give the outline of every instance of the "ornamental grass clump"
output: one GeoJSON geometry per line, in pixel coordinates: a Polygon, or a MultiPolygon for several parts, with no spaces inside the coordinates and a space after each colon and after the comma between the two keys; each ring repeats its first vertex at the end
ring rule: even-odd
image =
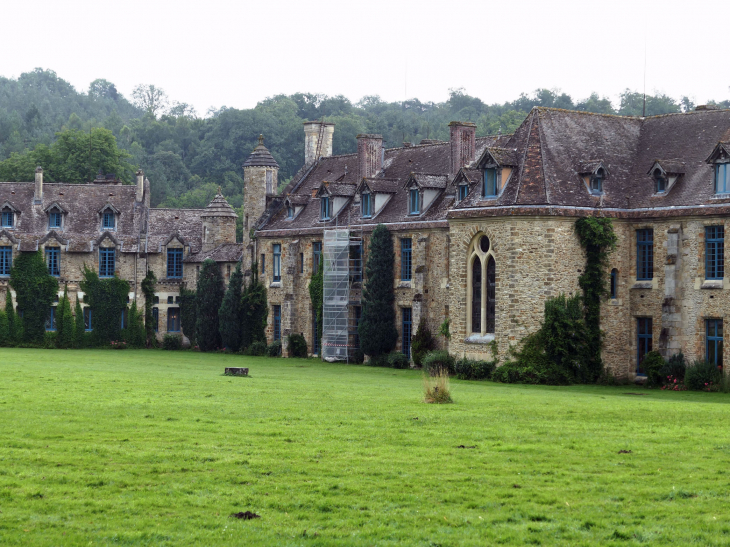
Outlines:
{"type": "Polygon", "coordinates": [[[432,376],[424,372],[423,378],[424,386],[424,402],[432,404],[448,404],[453,402],[450,392],[449,374],[447,370],[442,368],[432,376]]]}

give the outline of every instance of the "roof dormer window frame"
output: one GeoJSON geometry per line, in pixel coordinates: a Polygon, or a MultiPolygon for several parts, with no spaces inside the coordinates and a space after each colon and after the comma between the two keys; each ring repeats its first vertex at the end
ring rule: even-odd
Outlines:
{"type": "Polygon", "coordinates": [[[111,206],[107,206],[102,209],[101,214],[101,232],[110,231],[116,231],[117,227],[117,212],[111,206]]]}
{"type": "Polygon", "coordinates": [[[13,229],[15,226],[15,211],[7,204],[2,207],[1,212],[1,219],[0,228],[6,228],[13,229]]]}
{"type": "Polygon", "coordinates": [[[595,195],[599,195],[603,194],[603,182],[606,177],[606,173],[605,169],[600,165],[590,177],[589,181],[589,187],[591,194],[595,195]]]}
{"type": "Polygon", "coordinates": [[[327,221],[331,220],[331,201],[329,195],[322,195],[320,198],[320,221],[327,221]]]}
{"type": "Polygon", "coordinates": [[[714,193],[718,195],[723,195],[730,194],[730,160],[718,161],[714,163],[714,193]]]}
{"type": "Polygon", "coordinates": [[[498,197],[500,189],[499,184],[500,172],[501,170],[499,166],[495,164],[486,164],[482,170],[482,197],[488,199],[494,199],[498,197]]]}
{"type": "Polygon", "coordinates": [[[408,201],[408,209],[409,215],[419,215],[421,212],[421,200],[420,191],[417,186],[412,186],[409,188],[408,201]]]}
{"type": "Polygon", "coordinates": [[[63,228],[63,210],[58,206],[55,205],[48,209],[48,226],[49,230],[59,229],[62,230],[63,228]]]}
{"type": "Polygon", "coordinates": [[[361,218],[372,218],[372,214],[373,204],[372,194],[368,191],[364,191],[361,195],[361,218]]]}
{"type": "Polygon", "coordinates": [[[459,184],[458,185],[458,190],[457,188],[458,193],[457,198],[458,196],[458,201],[460,202],[466,199],[469,193],[469,184],[465,181],[459,184]]]}
{"type": "Polygon", "coordinates": [[[652,176],[654,183],[654,190],[656,194],[665,194],[668,189],[668,179],[667,175],[661,168],[657,166],[653,171],[652,176]]]}

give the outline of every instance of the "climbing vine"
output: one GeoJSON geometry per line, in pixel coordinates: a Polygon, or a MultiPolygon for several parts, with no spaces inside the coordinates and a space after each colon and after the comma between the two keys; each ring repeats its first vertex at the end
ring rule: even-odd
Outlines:
{"type": "Polygon", "coordinates": [[[58,288],[58,281],[49,274],[43,255],[39,252],[21,253],[15,261],[10,273],[10,285],[16,292],[18,310],[22,310],[23,337],[25,342],[36,343],[41,343],[44,337],[46,321],[53,303],[57,296],[58,288]]]}
{"type": "Polygon", "coordinates": [[[153,310],[154,306],[154,299],[157,279],[153,271],[148,269],[146,276],[141,283],[141,289],[145,299],[144,309],[145,343],[147,347],[155,347],[156,341],[153,310]]]}
{"type": "Polygon", "coordinates": [[[128,282],[115,276],[111,278],[100,279],[96,272],[84,266],[83,279],[79,285],[84,294],[84,302],[88,304],[91,309],[92,335],[92,341],[94,345],[105,345],[113,341],[121,340],[121,322],[122,312],[127,306],[127,300],[130,287],[128,282]]]}
{"type": "Polygon", "coordinates": [[[587,354],[582,381],[595,381],[600,375],[602,370],[601,349],[602,339],[600,327],[600,310],[602,297],[607,294],[605,269],[607,265],[608,257],[615,248],[617,240],[610,218],[586,217],[576,221],[575,228],[581,245],[586,250],[586,263],[584,271],[579,278],[579,285],[583,291],[583,299],[586,329],[590,350],[587,354]]]}

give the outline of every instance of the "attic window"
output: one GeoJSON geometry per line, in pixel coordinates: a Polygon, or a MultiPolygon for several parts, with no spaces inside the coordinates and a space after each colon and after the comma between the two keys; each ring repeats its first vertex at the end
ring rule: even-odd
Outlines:
{"type": "Polygon", "coordinates": [[[725,194],[730,193],[730,163],[717,163],[715,166],[715,194],[725,194]]]}
{"type": "Polygon", "coordinates": [[[320,213],[320,220],[330,220],[330,198],[327,196],[321,196],[320,213]]]}
{"type": "Polygon", "coordinates": [[[288,205],[287,208],[287,219],[293,219],[294,213],[294,208],[290,205],[288,205]]]}
{"type": "Polygon", "coordinates": [[[372,202],[370,193],[363,193],[361,197],[361,216],[364,218],[370,218],[372,215],[372,202]]]}
{"type": "Polygon", "coordinates": [[[662,193],[666,192],[667,188],[667,179],[665,175],[660,168],[655,169],[653,174],[655,182],[655,189],[656,193],[662,193]]]}
{"type": "Polygon", "coordinates": [[[458,200],[461,201],[467,198],[469,188],[467,184],[461,184],[460,186],[459,184],[458,195],[458,200]]]}
{"type": "Polygon", "coordinates": [[[419,214],[420,210],[419,203],[419,192],[417,188],[412,188],[409,193],[409,214],[419,214]]]}
{"type": "Polygon", "coordinates": [[[493,197],[497,196],[497,172],[496,168],[485,168],[484,171],[484,180],[483,195],[486,197],[493,197]]]}
{"type": "Polygon", "coordinates": [[[14,212],[8,207],[2,208],[2,222],[1,226],[4,228],[12,228],[14,225],[14,212]]]}
{"type": "Polygon", "coordinates": [[[58,228],[60,229],[62,225],[62,214],[60,210],[56,206],[50,210],[49,215],[49,229],[58,228]]]}
{"type": "Polygon", "coordinates": [[[605,172],[603,168],[599,168],[591,177],[590,182],[590,189],[592,194],[602,194],[602,183],[605,177],[605,172]]]}
{"type": "Polygon", "coordinates": [[[104,230],[115,230],[115,217],[114,213],[111,209],[107,209],[103,211],[102,220],[102,226],[104,230]]]}

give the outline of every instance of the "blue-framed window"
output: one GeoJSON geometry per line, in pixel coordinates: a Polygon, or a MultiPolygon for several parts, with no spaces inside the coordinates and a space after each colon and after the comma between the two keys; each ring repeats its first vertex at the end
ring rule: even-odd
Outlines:
{"type": "Polygon", "coordinates": [[[401,238],[401,280],[406,281],[410,281],[412,278],[412,242],[411,238],[401,238]]]}
{"type": "Polygon", "coordinates": [[[402,308],[402,353],[409,358],[411,357],[412,322],[412,308],[402,308]]]}
{"type": "Polygon", "coordinates": [[[152,324],[154,332],[158,332],[159,330],[159,308],[155,307],[153,307],[152,312],[152,324]]]}
{"type": "Polygon", "coordinates": [[[461,184],[463,185],[459,185],[458,192],[458,200],[460,201],[466,199],[469,190],[469,186],[465,184],[461,184]]]}
{"type": "Polygon", "coordinates": [[[180,332],[181,328],[180,313],[180,308],[172,307],[174,308],[168,308],[167,313],[167,332],[180,332]]]}
{"type": "Polygon", "coordinates": [[[409,190],[409,214],[420,214],[420,208],[419,191],[416,187],[409,190]]]}
{"type": "Polygon", "coordinates": [[[312,243],[313,259],[313,273],[317,273],[319,270],[322,254],[322,242],[316,241],[312,243]]]}
{"type": "Polygon", "coordinates": [[[12,246],[0,246],[0,276],[9,276],[12,266],[12,246]]]}
{"type": "Polygon", "coordinates": [[[287,217],[288,219],[292,219],[294,216],[294,208],[290,205],[288,205],[287,208],[287,217]]]}
{"type": "Polygon", "coordinates": [[[653,279],[653,229],[641,229],[636,231],[637,239],[637,280],[649,280],[653,279]]]}
{"type": "Polygon", "coordinates": [[[48,268],[49,274],[56,277],[60,276],[60,249],[56,247],[51,248],[46,248],[45,251],[46,259],[46,263],[48,268]]]}
{"type": "Polygon", "coordinates": [[[662,193],[666,192],[667,188],[667,178],[661,170],[657,168],[654,172],[655,188],[656,193],[662,193]]]}
{"type": "Polygon", "coordinates": [[[62,224],[62,213],[57,209],[55,208],[50,211],[49,216],[49,228],[53,229],[54,228],[61,228],[62,224]]]}
{"type": "Polygon", "coordinates": [[[281,244],[272,244],[273,252],[273,281],[277,282],[281,281],[281,244]]]}
{"type": "Polygon", "coordinates": [[[652,329],[652,318],[641,317],[637,319],[637,374],[644,375],[646,372],[643,366],[643,360],[648,353],[652,351],[652,344],[653,340],[652,329]]]}
{"type": "Polygon", "coordinates": [[[281,340],[281,305],[273,305],[273,338],[276,342],[276,340],[281,340]]]}
{"type": "Polygon", "coordinates": [[[617,292],[618,274],[618,270],[614,268],[611,270],[610,277],[610,298],[615,299],[617,298],[617,292]]]}
{"type": "Polygon", "coordinates": [[[484,171],[484,182],[483,195],[486,197],[495,197],[497,194],[497,172],[496,168],[485,168],[484,171]]]}
{"type": "Polygon", "coordinates": [[[92,319],[92,309],[86,306],[83,310],[84,323],[85,331],[89,332],[93,330],[92,319]]]}
{"type": "Polygon", "coordinates": [[[591,193],[596,194],[602,194],[602,183],[604,178],[604,174],[603,169],[599,169],[596,173],[591,176],[590,181],[590,187],[591,193]]]}
{"type": "Polygon", "coordinates": [[[372,202],[370,193],[363,193],[361,196],[361,216],[364,218],[370,218],[372,215],[372,202]]]}
{"type": "Polygon", "coordinates": [[[50,307],[47,315],[45,325],[45,331],[56,331],[56,307],[50,307]]]}
{"type": "Polygon", "coordinates": [[[317,318],[316,309],[312,309],[312,353],[319,355],[320,351],[320,343],[318,323],[317,318]]]}
{"type": "Polygon", "coordinates": [[[101,248],[99,251],[99,277],[113,277],[115,270],[115,248],[101,248]]]}
{"type": "Polygon", "coordinates": [[[327,196],[322,196],[320,199],[320,220],[330,220],[330,198],[327,196]]]}
{"type": "Polygon", "coordinates": [[[183,278],[183,248],[167,248],[167,278],[183,278]]]}
{"type": "Polygon", "coordinates": [[[103,218],[102,223],[103,229],[108,230],[115,230],[115,216],[114,212],[107,209],[103,213],[103,218]]]}
{"type": "Polygon", "coordinates": [[[362,241],[358,244],[354,245],[351,244],[349,250],[349,256],[350,262],[349,267],[351,282],[362,282],[362,260],[363,250],[362,241]]]}
{"type": "Polygon", "coordinates": [[[705,279],[724,279],[724,226],[705,226],[705,279]]]}
{"type": "Polygon", "coordinates": [[[715,364],[719,368],[723,367],[723,319],[706,319],[706,360],[711,363],[715,364]]]}
{"type": "Polygon", "coordinates": [[[730,163],[719,163],[715,165],[715,183],[714,185],[715,193],[720,194],[730,193],[730,163]]]}
{"type": "Polygon", "coordinates": [[[7,207],[2,210],[2,221],[1,226],[4,228],[12,228],[14,225],[14,214],[12,210],[8,207],[7,207]]]}

